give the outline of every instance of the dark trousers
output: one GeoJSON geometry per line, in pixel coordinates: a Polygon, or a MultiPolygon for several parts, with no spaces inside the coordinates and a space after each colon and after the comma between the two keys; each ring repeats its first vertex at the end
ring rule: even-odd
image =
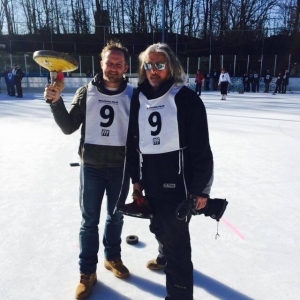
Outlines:
{"type": "Polygon", "coordinates": [[[265,92],[269,92],[270,84],[270,82],[265,82],[265,92]]]}
{"type": "Polygon", "coordinates": [[[252,92],[254,88],[253,83],[254,85],[253,81],[249,81],[249,86],[248,84],[249,93],[251,90],[252,92]]]}
{"type": "Polygon", "coordinates": [[[166,276],[166,288],[168,296],[170,296],[172,300],[193,300],[193,265],[191,259],[191,250],[189,230],[189,220],[185,221],[180,221],[176,219],[175,211],[179,203],[173,200],[167,200],[147,197],[154,213],[150,226],[150,231],[154,233],[159,245],[158,263],[166,264],[165,270],[166,276]]]}
{"type": "Polygon", "coordinates": [[[287,87],[287,85],[283,83],[281,89],[282,94],[283,93],[286,93],[287,87]]]}
{"type": "Polygon", "coordinates": [[[276,86],[274,93],[278,93],[276,92],[281,93],[281,83],[277,83],[276,86]]]}
{"type": "Polygon", "coordinates": [[[196,83],[196,89],[195,90],[197,94],[201,95],[201,91],[202,85],[201,83],[196,83]]]}
{"type": "Polygon", "coordinates": [[[17,93],[19,97],[22,97],[23,96],[22,91],[21,81],[20,80],[16,80],[15,83],[17,93]]]}
{"type": "Polygon", "coordinates": [[[14,83],[9,82],[8,81],[7,86],[8,95],[13,96],[15,96],[15,92],[14,83]]]}
{"type": "Polygon", "coordinates": [[[206,80],[205,83],[205,90],[208,91],[210,90],[210,80],[206,80]]]}
{"type": "Polygon", "coordinates": [[[259,92],[259,82],[258,81],[254,81],[252,85],[252,92],[259,92]]]}

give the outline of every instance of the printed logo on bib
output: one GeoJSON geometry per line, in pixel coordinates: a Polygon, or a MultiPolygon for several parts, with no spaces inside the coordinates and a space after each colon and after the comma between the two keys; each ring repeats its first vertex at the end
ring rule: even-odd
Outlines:
{"type": "Polygon", "coordinates": [[[153,138],[153,145],[160,145],[160,139],[158,136],[157,138],[153,138]]]}
{"type": "Polygon", "coordinates": [[[102,129],[102,131],[101,135],[103,136],[107,136],[108,137],[109,136],[109,132],[111,131],[104,129],[102,129]]]}
{"type": "Polygon", "coordinates": [[[164,183],[163,186],[165,188],[176,188],[176,184],[170,183],[164,183]]]}

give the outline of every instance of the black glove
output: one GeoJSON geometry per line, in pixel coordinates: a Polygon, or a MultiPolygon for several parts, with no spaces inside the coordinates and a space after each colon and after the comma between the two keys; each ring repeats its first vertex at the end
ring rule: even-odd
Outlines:
{"type": "Polygon", "coordinates": [[[183,220],[191,215],[199,215],[204,214],[205,216],[209,216],[217,221],[221,220],[220,219],[223,215],[226,209],[228,203],[225,199],[215,198],[213,199],[209,198],[207,199],[207,203],[205,207],[199,210],[195,210],[195,200],[197,199],[192,198],[190,199],[185,200],[181,203],[180,203],[176,211],[176,218],[179,220],[183,220]]]}

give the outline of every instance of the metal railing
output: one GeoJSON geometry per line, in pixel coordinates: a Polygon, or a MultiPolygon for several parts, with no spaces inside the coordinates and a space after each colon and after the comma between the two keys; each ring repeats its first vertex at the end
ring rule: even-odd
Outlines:
{"type": "MultiPolygon", "coordinates": [[[[201,70],[203,74],[209,72],[211,73],[214,69],[218,71],[224,66],[232,77],[241,76],[246,72],[255,71],[262,76],[266,70],[270,70],[270,73],[275,76],[284,69],[288,69],[291,77],[300,77],[300,55],[289,55],[271,55],[267,56],[247,55],[213,55],[202,57],[179,57],[180,60],[187,74],[190,78],[196,74],[197,68],[201,70]]],[[[43,76],[47,76],[48,71],[37,64],[32,57],[34,53],[17,53],[15,54],[0,52],[0,70],[4,70],[6,67],[10,67],[14,64],[17,64],[28,77],[43,76]]],[[[66,76],[79,77],[93,77],[94,74],[100,72],[100,59],[99,55],[86,56],[80,55],[71,55],[78,61],[78,69],[66,76]]],[[[138,60],[137,55],[130,56],[128,74],[130,77],[134,77],[137,71],[138,65],[138,60]]]]}

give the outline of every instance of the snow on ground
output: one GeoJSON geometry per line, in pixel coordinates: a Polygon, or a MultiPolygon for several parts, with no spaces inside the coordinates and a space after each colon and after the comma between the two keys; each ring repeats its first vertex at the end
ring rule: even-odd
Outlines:
{"type": "MultiPolygon", "coordinates": [[[[226,101],[221,101],[219,92],[203,92],[202,97],[207,109],[211,142],[215,163],[215,177],[211,197],[226,197],[230,203],[219,225],[219,238],[215,239],[217,224],[213,219],[202,216],[194,217],[190,224],[192,241],[195,286],[193,299],[200,300],[222,299],[235,300],[257,299],[262,300],[292,300],[300,298],[300,241],[299,177],[300,173],[300,94],[273,95],[261,93],[229,94],[226,101]]],[[[79,279],[78,266],[80,213],[78,203],[79,167],[70,167],[70,163],[79,162],[77,155],[79,131],[70,136],[64,135],[54,122],[49,108],[42,98],[42,93],[25,93],[24,98],[16,100],[2,93],[0,97],[0,129],[1,135],[0,158],[0,250],[2,278],[0,289],[0,298],[7,300],[65,300],[74,299],[74,293],[79,279]]],[[[157,245],[153,235],[148,230],[148,220],[126,217],[123,231],[122,258],[131,273],[130,279],[120,280],[103,267],[103,246],[99,251],[98,280],[89,299],[120,300],[142,300],[165,299],[165,276],[162,271],[154,272],[144,267],[148,260],[156,257],[157,245]],[[133,246],[126,243],[126,236],[131,234],[138,235],[140,242],[133,246]]],[[[100,235],[102,235],[105,213],[105,204],[101,216],[100,235]]],[[[69,108],[73,94],[64,94],[66,104],[69,108]]]]}

